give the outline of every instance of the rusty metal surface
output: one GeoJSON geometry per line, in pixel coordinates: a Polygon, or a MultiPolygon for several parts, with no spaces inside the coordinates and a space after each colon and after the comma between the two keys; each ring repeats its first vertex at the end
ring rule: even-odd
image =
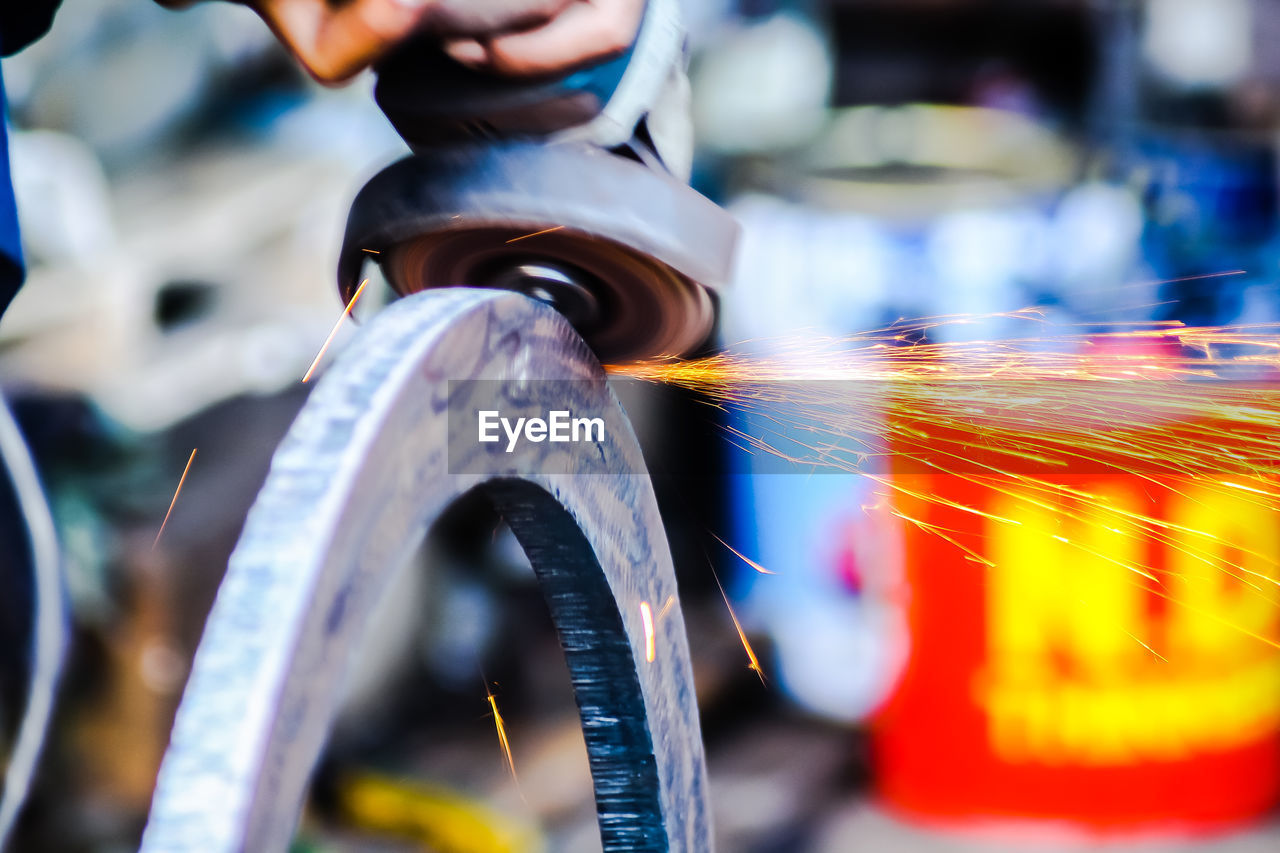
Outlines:
{"type": "MultiPolygon", "coordinates": [[[[143,844],[143,851],[270,851],[287,849],[309,777],[335,710],[343,672],[378,592],[451,501],[481,487],[502,511],[531,559],[560,634],[581,711],[605,851],[704,851],[712,848],[705,770],[687,645],[668,546],[636,440],[595,359],[559,314],[521,295],[484,290],[447,289],[410,296],[382,312],[321,382],[275,457],[270,475],[251,513],[206,628],[163,766],[143,844]],[[471,459],[449,458],[448,379],[514,380],[567,379],[564,407],[603,416],[606,436],[576,456],[590,473],[539,473],[542,458],[566,452],[562,445],[525,443],[512,454],[479,452],[471,459]],[[647,660],[640,602],[660,607],[670,598],[674,603],[655,629],[653,661],[647,660]]],[[[503,403],[517,416],[530,402],[516,393],[503,403]]],[[[563,458],[545,470],[565,470],[563,458]]]]}

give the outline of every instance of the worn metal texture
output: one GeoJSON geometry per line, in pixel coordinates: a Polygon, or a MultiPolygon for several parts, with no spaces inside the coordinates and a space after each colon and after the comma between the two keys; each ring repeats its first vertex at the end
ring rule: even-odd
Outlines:
{"type": "Polygon", "coordinates": [[[525,296],[494,291],[445,288],[407,297],[380,313],[319,384],[276,456],[234,555],[205,630],[162,768],[142,849],[146,851],[279,851],[288,848],[312,768],[334,714],[342,678],[377,594],[453,499],[483,488],[505,516],[531,559],[561,637],[577,697],[595,789],[605,851],[704,851],[712,848],[706,777],[687,645],[668,546],[634,433],[594,357],[558,314],[525,296]],[[519,391],[537,380],[558,380],[564,408],[605,418],[604,439],[586,446],[526,442],[510,454],[494,445],[449,445],[449,379],[505,379],[504,415],[528,414],[543,401],[519,391]],[[655,629],[653,661],[647,660],[641,601],[656,608],[674,602],[655,629]]]}

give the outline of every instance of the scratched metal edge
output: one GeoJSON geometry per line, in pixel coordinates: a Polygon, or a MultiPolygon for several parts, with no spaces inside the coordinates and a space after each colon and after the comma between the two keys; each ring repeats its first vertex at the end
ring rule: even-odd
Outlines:
{"type": "Polygon", "coordinates": [[[0,850],[6,849],[32,784],[52,717],[67,644],[67,604],[56,530],[39,477],[19,428],[7,406],[0,400],[0,457],[27,528],[28,545],[34,576],[35,613],[33,622],[34,649],[28,694],[4,772],[3,794],[0,798],[0,850]]]}
{"type": "MultiPolygon", "coordinates": [[[[448,378],[589,379],[597,399],[580,401],[607,411],[606,440],[596,450],[617,461],[618,472],[643,470],[633,432],[592,357],[558,314],[518,295],[442,289],[401,300],[378,316],[321,382],[277,454],[233,558],[201,645],[160,775],[142,850],[284,850],[293,832],[306,782],[331,721],[342,675],[373,600],[402,557],[450,500],[482,483],[537,469],[534,458],[520,458],[486,476],[449,474],[444,446],[448,378]]],[[[588,542],[615,602],[645,710],[667,846],[617,832],[608,850],[664,849],[697,851],[712,849],[705,771],[687,645],[678,600],[658,630],[655,662],[645,662],[639,601],[663,602],[676,592],[670,557],[647,476],[622,473],[612,477],[561,475],[524,478],[554,498],[588,542]]],[[[613,766],[607,754],[592,761],[603,828],[636,820],[629,803],[612,801],[603,775],[613,766]]],[[[587,730],[611,714],[581,703],[587,730]]],[[[523,449],[534,455],[547,444],[523,449]]]]}

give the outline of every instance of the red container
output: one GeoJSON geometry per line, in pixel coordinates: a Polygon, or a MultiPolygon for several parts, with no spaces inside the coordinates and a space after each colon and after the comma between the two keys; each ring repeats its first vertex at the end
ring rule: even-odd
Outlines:
{"type": "MultiPolygon", "coordinates": [[[[1014,465],[961,425],[942,430],[926,411],[917,411],[907,426],[925,432],[952,468],[963,458],[965,470],[946,475],[898,460],[896,508],[904,523],[911,653],[902,680],[872,729],[879,795],[889,807],[934,823],[1053,820],[1108,834],[1170,830],[1195,832],[1219,829],[1263,815],[1280,800],[1280,535],[1275,501],[1261,498],[1228,471],[1187,477],[1104,456],[1062,468],[1025,461],[1014,465]],[[1075,494],[1036,486],[1037,481],[1069,487],[1075,494]],[[1012,471],[1008,476],[991,475],[985,464],[1012,471]]],[[[1163,439],[1182,440],[1202,434],[1195,423],[1175,429],[1156,423],[1163,439]]]]}

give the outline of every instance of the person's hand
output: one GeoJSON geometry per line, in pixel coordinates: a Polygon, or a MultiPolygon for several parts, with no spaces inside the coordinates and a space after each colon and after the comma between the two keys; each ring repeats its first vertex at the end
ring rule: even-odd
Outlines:
{"type": "MultiPolygon", "coordinates": [[[[358,73],[411,33],[422,29],[439,35],[446,51],[462,64],[510,75],[534,75],[560,72],[622,53],[634,39],[643,12],[644,0],[346,0],[243,0],[256,11],[314,78],[324,83],[338,83],[358,73]]],[[[183,0],[159,0],[168,6],[183,0]]]]}
{"type": "Polygon", "coordinates": [[[512,75],[534,75],[561,72],[577,66],[604,60],[621,53],[632,43],[640,26],[645,0],[439,0],[442,17],[452,18],[453,26],[441,28],[450,36],[445,45],[448,52],[455,60],[471,66],[512,75]],[[489,4],[495,7],[514,6],[544,2],[555,9],[530,26],[483,27],[467,29],[465,16],[479,11],[479,7],[489,4]]]}

